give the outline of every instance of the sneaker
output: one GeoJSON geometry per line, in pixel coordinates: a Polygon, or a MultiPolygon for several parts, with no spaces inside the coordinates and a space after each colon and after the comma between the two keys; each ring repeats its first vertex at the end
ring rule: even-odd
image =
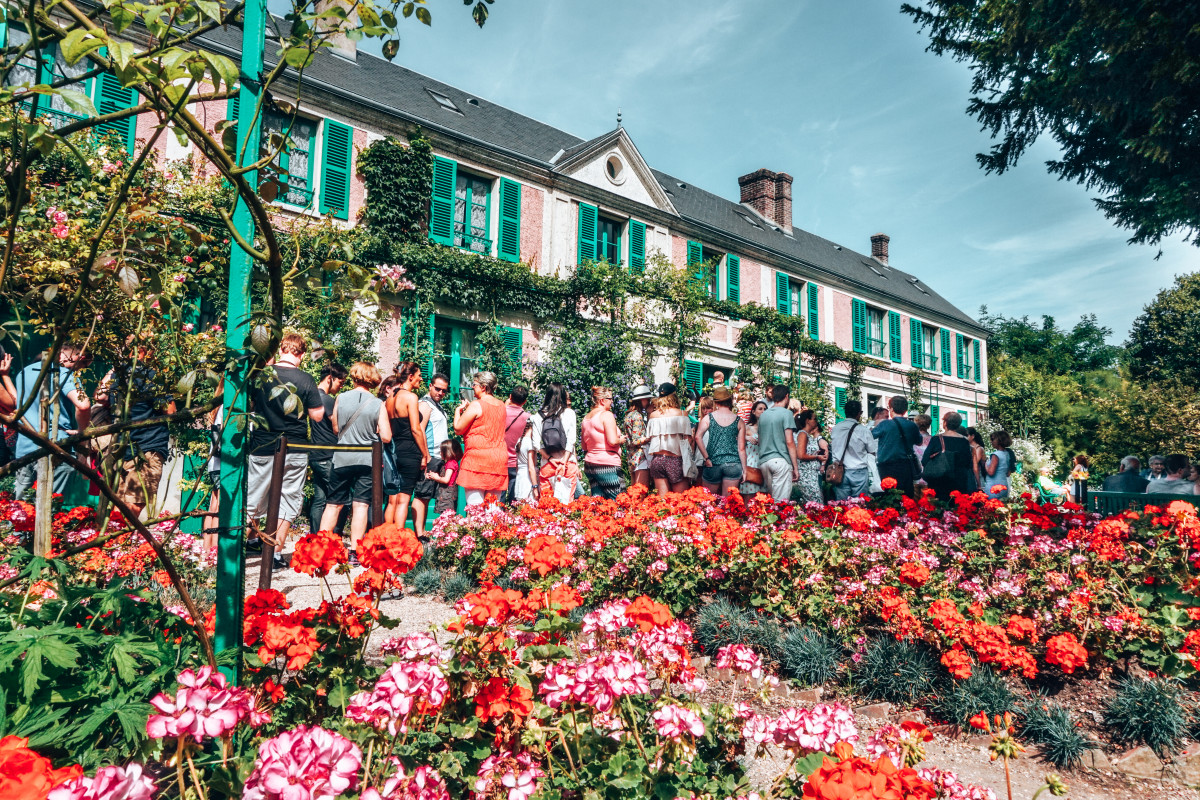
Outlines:
{"type": "Polygon", "coordinates": [[[351,550],[348,555],[348,561],[349,565],[353,567],[357,567],[361,566],[355,550],[351,550]]]}
{"type": "Polygon", "coordinates": [[[288,563],[278,555],[274,555],[272,558],[272,570],[275,571],[288,568],[288,563]]]}
{"type": "Polygon", "coordinates": [[[261,554],[263,549],[263,545],[260,539],[255,538],[247,541],[244,545],[244,552],[252,554],[261,554]]]}

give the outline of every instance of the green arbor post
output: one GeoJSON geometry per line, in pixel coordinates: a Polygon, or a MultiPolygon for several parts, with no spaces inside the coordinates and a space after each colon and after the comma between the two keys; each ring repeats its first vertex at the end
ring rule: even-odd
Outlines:
{"type": "MultiPolygon", "coordinates": [[[[233,682],[240,681],[244,579],[243,531],[246,502],[246,394],[247,382],[246,343],[250,313],[251,258],[231,237],[226,332],[226,349],[238,356],[236,369],[226,376],[223,390],[224,418],[221,447],[220,495],[215,634],[214,646],[217,652],[237,648],[238,655],[232,668],[222,669],[233,682]]],[[[238,164],[256,161],[259,155],[259,128],[256,117],[263,64],[266,0],[248,0],[244,10],[239,99],[237,106],[238,164]]],[[[239,196],[233,216],[235,226],[245,241],[254,242],[254,223],[246,203],[239,196]]],[[[244,176],[251,187],[257,187],[256,172],[244,176]]]]}

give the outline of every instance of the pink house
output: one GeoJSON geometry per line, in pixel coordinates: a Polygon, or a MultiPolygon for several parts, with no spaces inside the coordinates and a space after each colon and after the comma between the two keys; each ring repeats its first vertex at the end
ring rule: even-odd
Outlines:
{"type": "MultiPolygon", "coordinates": [[[[780,313],[804,317],[811,336],[867,356],[863,402],[868,409],[895,393],[907,394],[906,377],[913,369],[921,371],[928,402],[942,411],[961,410],[972,425],[987,408],[987,330],[913,274],[889,263],[887,234],[863,235],[870,253],[830,241],[792,225],[792,176],[764,168],[730,181],[728,197],[706,191],[651,167],[622,126],[587,141],[375,56],[357,52],[353,42],[343,41],[336,50],[321,51],[305,71],[298,118],[289,133],[296,146],[288,156],[288,191],[277,201],[283,214],[331,218],[353,226],[366,194],[355,165],[359,151],[385,135],[401,139],[416,125],[434,142],[435,157],[430,236],[441,244],[529,265],[543,274],[567,275],[580,261],[605,259],[639,270],[656,251],[680,265],[713,261],[718,265],[710,289],[718,299],[774,306],[780,313]]],[[[434,368],[449,373],[453,386],[466,386],[475,358],[475,330],[492,311],[447,305],[434,309],[434,368]]],[[[734,373],[740,321],[714,317],[707,345],[690,354],[685,366],[689,382],[704,382],[715,369],[734,373]]],[[[516,352],[535,357],[540,339],[538,321],[515,316],[505,319],[507,344],[516,352]]],[[[91,86],[98,107],[132,103],[127,91],[100,77],[91,86]]],[[[238,58],[238,32],[219,29],[205,36],[203,46],[238,58]]],[[[398,357],[399,319],[380,336],[381,367],[390,367],[398,357]]],[[[222,103],[193,110],[213,125],[229,113],[222,103]]],[[[844,371],[832,375],[838,406],[847,399],[844,371]]],[[[148,135],[148,121],[129,129],[129,137],[148,135]]],[[[168,144],[167,157],[187,157],[187,149],[168,144]]],[[[659,363],[655,377],[664,381],[671,365],[659,363]]],[[[263,124],[270,129],[284,122],[268,114],[263,124]]]]}

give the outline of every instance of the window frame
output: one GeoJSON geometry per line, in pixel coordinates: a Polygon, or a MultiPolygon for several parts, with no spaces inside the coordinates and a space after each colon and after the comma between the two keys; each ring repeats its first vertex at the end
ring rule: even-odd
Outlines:
{"type": "Polygon", "coordinates": [[[320,140],[324,122],[299,113],[289,116],[265,108],[261,113],[260,136],[263,140],[262,149],[270,148],[269,137],[262,137],[262,133],[267,131],[267,119],[271,118],[290,121],[288,125],[280,130],[287,140],[280,149],[273,162],[286,176],[284,183],[287,187],[287,191],[277,195],[272,203],[297,210],[317,212],[318,188],[314,179],[314,167],[320,156],[320,140]],[[290,180],[298,176],[291,172],[290,164],[294,148],[289,143],[297,141],[293,135],[293,128],[300,120],[312,125],[308,148],[304,151],[308,156],[305,187],[301,189],[292,185],[290,180]],[[286,199],[295,191],[307,193],[308,200],[307,204],[299,204],[286,199]]]}
{"type": "Polygon", "coordinates": [[[728,254],[722,251],[716,251],[701,243],[701,265],[712,263],[713,267],[712,273],[708,278],[706,285],[710,297],[715,300],[728,299],[721,297],[721,277],[725,262],[725,258],[728,254]]]}
{"type": "Polygon", "coordinates": [[[922,350],[923,360],[922,369],[933,372],[937,372],[939,364],[940,350],[939,334],[940,329],[921,321],[922,331],[922,350]]]}
{"type": "MultiPolygon", "coordinates": [[[[451,220],[452,231],[451,236],[452,246],[465,251],[485,255],[492,255],[495,242],[490,235],[492,223],[492,196],[495,190],[496,180],[461,168],[461,163],[455,175],[454,205],[451,220]],[[467,234],[467,220],[473,208],[478,207],[474,202],[472,184],[487,184],[485,199],[482,205],[484,224],[482,238],[474,233],[467,234]],[[463,206],[464,214],[461,221],[458,216],[458,181],[465,181],[466,195],[463,206]],[[483,245],[484,250],[475,250],[468,242],[469,238],[471,242],[480,241],[483,245]]],[[[472,224],[471,231],[476,229],[472,224]]]]}
{"type": "Polygon", "coordinates": [[[625,221],[599,213],[597,213],[596,234],[597,261],[603,261],[618,267],[625,262],[621,261],[623,243],[627,238],[625,231],[625,221]],[[608,235],[610,229],[615,232],[615,242],[610,242],[608,235]],[[615,254],[616,260],[608,259],[610,249],[615,254]]]}
{"type": "Polygon", "coordinates": [[[866,351],[864,355],[875,358],[886,359],[888,355],[887,333],[886,328],[887,311],[870,304],[865,304],[866,310],[866,328],[865,333],[866,351]],[[878,340],[872,337],[872,325],[878,315],[878,340]]]}

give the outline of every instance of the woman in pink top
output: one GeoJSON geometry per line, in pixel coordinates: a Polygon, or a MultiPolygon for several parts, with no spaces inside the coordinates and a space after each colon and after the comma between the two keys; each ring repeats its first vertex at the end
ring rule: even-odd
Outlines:
{"type": "Polygon", "coordinates": [[[604,387],[592,387],[593,406],[582,422],[582,440],[585,452],[584,461],[584,471],[593,495],[613,499],[617,497],[624,488],[620,470],[621,464],[621,444],[625,441],[612,410],[612,391],[604,387]]]}

